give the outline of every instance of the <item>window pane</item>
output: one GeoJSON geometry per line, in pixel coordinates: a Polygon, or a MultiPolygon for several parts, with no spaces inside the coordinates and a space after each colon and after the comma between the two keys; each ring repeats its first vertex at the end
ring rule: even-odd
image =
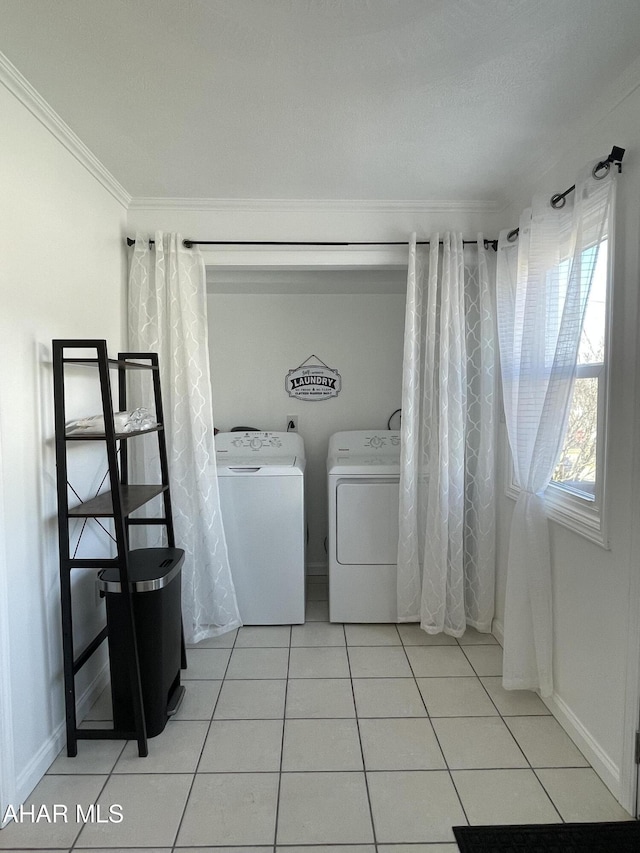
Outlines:
{"type": "Polygon", "coordinates": [[[597,454],[598,402],[598,377],[576,379],[570,410],[567,432],[562,453],[553,477],[555,483],[583,492],[591,497],[595,497],[597,454]]]}
{"type": "MultiPolygon", "coordinates": [[[[603,240],[600,244],[593,278],[586,310],[582,334],[579,347],[578,364],[602,363],[604,361],[606,304],[608,262],[607,241],[603,240]]],[[[586,251],[594,252],[595,248],[586,251]]]]}

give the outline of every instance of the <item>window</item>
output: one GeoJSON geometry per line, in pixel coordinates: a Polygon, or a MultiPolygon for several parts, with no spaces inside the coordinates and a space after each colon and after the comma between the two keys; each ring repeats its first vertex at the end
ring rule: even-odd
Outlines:
{"type": "MultiPolygon", "coordinates": [[[[574,388],[569,410],[565,441],[550,485],[545,495],[549,517],[605,547],[608,547],[605,520],[603,511],[605,488],[605,441],[606,433],[609,302],[610,261],[609,242],[605,237],[599,244],[584,251],[583,258],[587,264],[595,262],[595,269],[588,301],[580,343],[574,388]]],[[[517,498],[518,490],[513,480],[513,469],[510,463],[511,479],[507,487],[507,495],[517,498]]]]}
{"type": "Polygon", "coordinates": [[[579,348],[575,385],[570,406],[564,446],[552,480],[554,485],[573,492],[590,501],[595,501],[600,463],[603,452],[601,437],[602,413],[606,382],[605,371],[606,323],[607,313],[608,245],[606,240],[587,251],[597,254],[596,266],[586,311],[584,324],[579,348]]]}

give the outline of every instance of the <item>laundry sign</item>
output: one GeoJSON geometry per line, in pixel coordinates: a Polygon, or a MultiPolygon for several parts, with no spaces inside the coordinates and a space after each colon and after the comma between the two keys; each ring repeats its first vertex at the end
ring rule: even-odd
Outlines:
{"type": "Polygon", "coordinates": [[[285,388],[290,397],[294,397],[301,400],[318,401],[336,397],[341,389],[341,377],[338,371],[329,367],[316,356],[311,354],[298,368],[289,370],[285,378],[285,388]],[[309,364],[313,358],[319,363],[309,364]]]}

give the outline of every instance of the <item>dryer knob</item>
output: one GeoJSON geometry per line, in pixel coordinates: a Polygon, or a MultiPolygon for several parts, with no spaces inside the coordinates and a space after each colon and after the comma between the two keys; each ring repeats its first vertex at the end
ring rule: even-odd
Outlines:
{"type": "Polygon", "coordinates": [[[375,449],[379,448],[383,445],[383,441],[379,436],[375,436],[371,438],[370,442],[370,446],[375,449]]]}
{"type": "Polygon", "coordinates": [[[261,449],[262,445],[262,440],[258,438],[252,438],[250,442],[250,447],[255,450],[261,449]]]}

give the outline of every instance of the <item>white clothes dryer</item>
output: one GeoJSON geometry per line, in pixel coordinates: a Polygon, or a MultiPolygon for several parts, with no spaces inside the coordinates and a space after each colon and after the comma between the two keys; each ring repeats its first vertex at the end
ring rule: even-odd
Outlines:
{"type": "Polygon", "coordinates": [[[248,625],[299,624],[305,621],[305,546],[306,540],[304,498],[305,452],[301,436],[295,432],[242,432],[218,433],[215,441],[221,509],[232,576],[242,622],[248,625]]]}
{"type": "Polygon", "coordinates": [[[341,431],[330,437],[327,463],[329,520],[328,531],[329,590],[329,617],[331,622],[397,622],[397,565],[400,457],[400,431],[341,431]]]}

